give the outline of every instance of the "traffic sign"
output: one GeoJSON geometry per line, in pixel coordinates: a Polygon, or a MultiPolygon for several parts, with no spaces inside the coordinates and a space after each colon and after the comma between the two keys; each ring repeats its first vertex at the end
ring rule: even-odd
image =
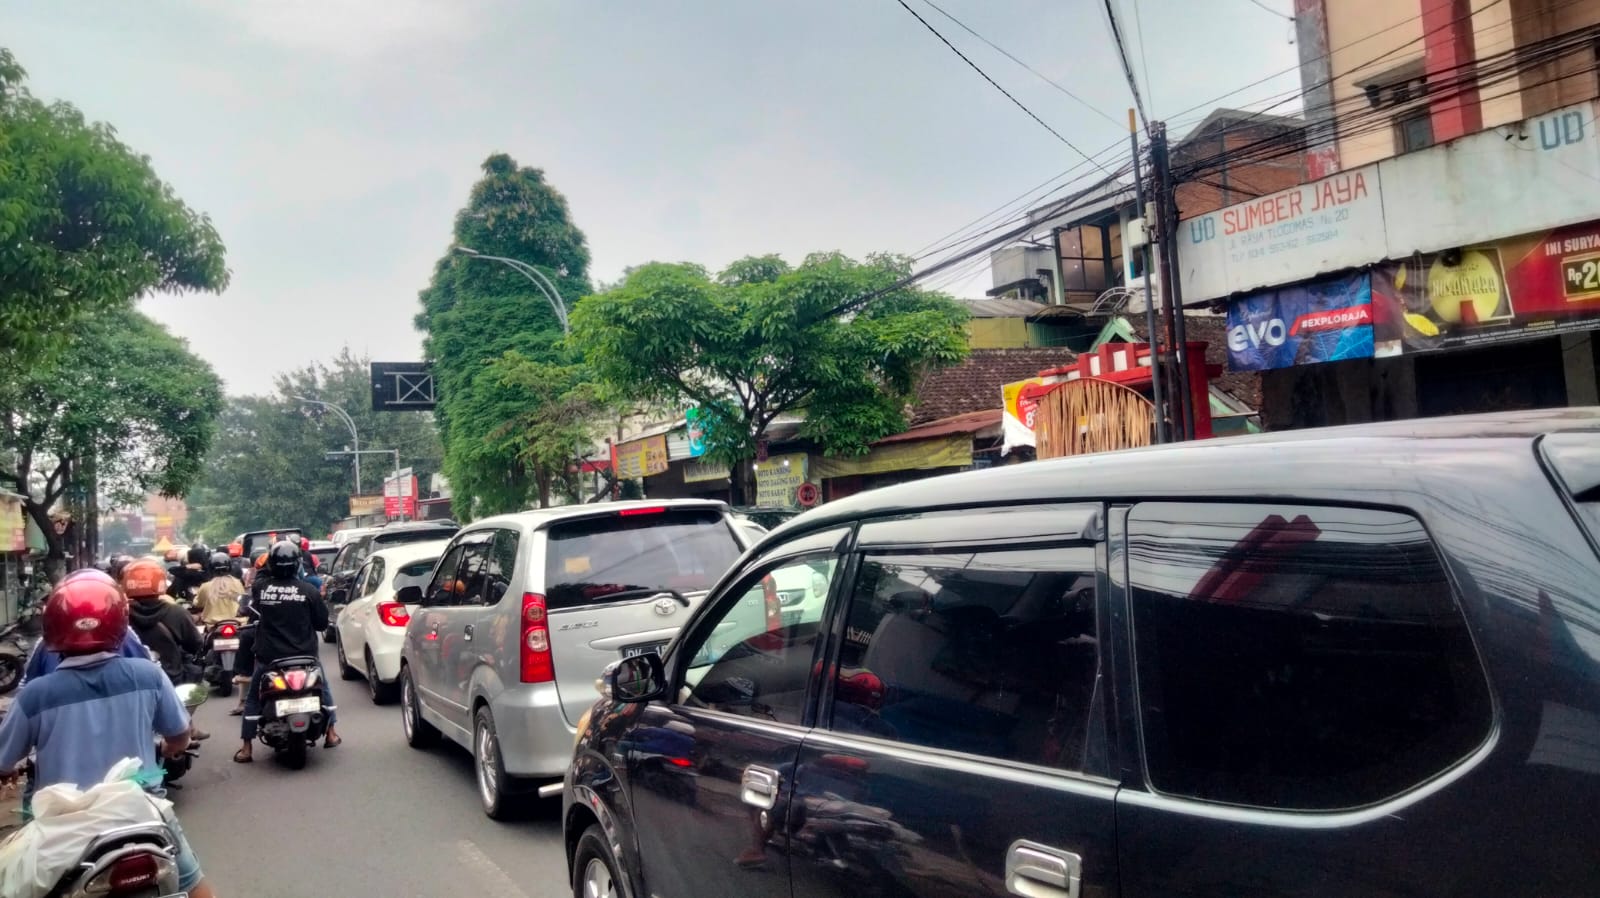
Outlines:
{"type": "Polygon", "coordinates": [[[807,508],[814,507],[820,500],[820,492],[816,484],[809,482],[803,482],[796,489],[796,497],[798,504],[807,508]]]}

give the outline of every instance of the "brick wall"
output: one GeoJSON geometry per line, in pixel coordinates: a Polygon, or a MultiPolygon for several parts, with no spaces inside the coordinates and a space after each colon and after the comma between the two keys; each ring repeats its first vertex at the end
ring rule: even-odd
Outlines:
{"type": "MultiPolygon", "coordinates": [[[[1205,175],[1203,180],[1193,180],[1177,185],[1176,192],[1180,220],[1208,213],[1231,205],[1298,185],[1306,180],[1304,152],[1296,152],[1269,161],[1233,163],[1224,158],[1222,164],[1205,175]]],[[[1283,139],[1281,129],[1253,128],[1244,127],[1187,141],[1174,154],[1174,165],[1180,165],[1190,159],[1214,159],[1221,154],[1233,154],[1269,138],[1283,139]]]]}

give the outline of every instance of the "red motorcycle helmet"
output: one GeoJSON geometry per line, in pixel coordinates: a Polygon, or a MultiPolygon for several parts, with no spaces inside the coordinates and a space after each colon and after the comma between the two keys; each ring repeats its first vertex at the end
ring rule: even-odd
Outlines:
{"type": "Polygon", "coordinates": [[[62,585],[79,580],[101,582],[114,587],[118,586],[117,580],[108,573],[94,568],[81,568],[68,574],[60,581],[62,585]]]}
{"type": "Polygon", "coordinates": [[[114,585],[94,577],[82,576],[64,580],[56,586],[47,599],[43,612],[43,639],[47,648],[63,655],[77,655],[106,651],[116,651],[126,636],[129,624],[127,599],[114,585]]]}

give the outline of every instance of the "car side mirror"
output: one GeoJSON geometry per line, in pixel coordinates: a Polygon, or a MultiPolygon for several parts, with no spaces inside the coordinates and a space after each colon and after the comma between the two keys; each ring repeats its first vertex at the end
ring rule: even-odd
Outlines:
{"type": "Polygon", "coordinates": [[[409,605],[420,605],[423,601],[423,593],[421,587],[416,585],[409,585],[402,588],[396,593],[395,597],[398,602],[409,605]]]}
{"type": "Polygon", "coordinates": [[[666,675],[661,657],[655,651],[627,658],[608,666],[603,676],[605,695],[612,700],[623,703],[640,703],[660,698],[665,692],[666,675]]]}

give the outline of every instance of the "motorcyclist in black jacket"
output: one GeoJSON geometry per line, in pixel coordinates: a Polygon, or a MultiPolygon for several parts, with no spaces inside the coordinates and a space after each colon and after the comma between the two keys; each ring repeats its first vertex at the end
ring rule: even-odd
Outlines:
{"type": "Polygon", "coordinates": [[[188,549],[185,563],[172,566],[169,570],[170,576],[166,594],[186,605],[192,602],[199,587],[211,578],[211,573],[209,569],[210,551],[206,546],[197,542],[188,549]]]}
{"type": "MultiPolygon", "coordinates": [[[[270,664],[283,658],[298,656],[318,657],[320,634],[328,627],[328,612],[319,591],[300,576],[301,554],[299,546],[287,540],[279,540],[269,550],[265,567],[252,585],[250,600],[242,604],[241,611],[247,619],[257,622],[254,644],[255,667],[245,699],[241,749],[233,757],[238,764],[252,761],[252,745],[259,717],[261,675],[270,664]]],[[[328,678],[325,673],[320,677],[323,706],[328,718],[324,746],[329,749],[341,745],[342,739],[335,729],[336,711],[328,678]]]]}

